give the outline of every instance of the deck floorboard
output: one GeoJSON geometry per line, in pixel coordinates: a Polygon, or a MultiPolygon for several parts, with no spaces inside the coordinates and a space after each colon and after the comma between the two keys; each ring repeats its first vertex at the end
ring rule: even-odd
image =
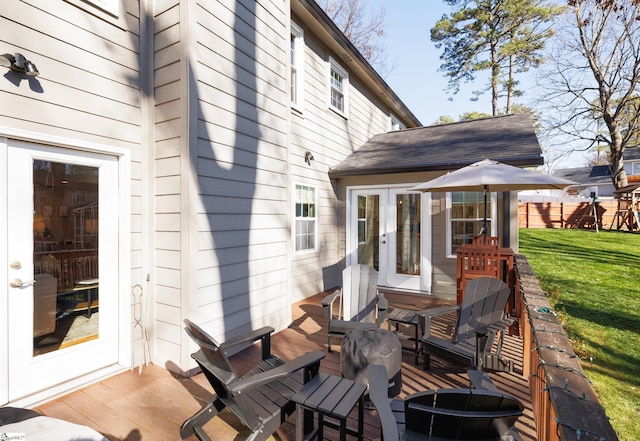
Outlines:
{"type": "MultiPolygon", "coordinates": [[[[143,367],[141,375],[137,370],[122,373],[37,407],[43,414],[92,427],[102,433],[111,441],[180,441],[179,429],[183,421],[200,409],[203,404],[212,398],[212,390],[203,374],[197,374],[190,378],[181,377],[160,366],[143,367]]],[[[285,360],[289,360],[310,350],[319,349],[327,353],[321,364],[321,372],[340,375],[339,342],[335,342],[331,354],[326,351],[326,324],[320,304],[322,293],[293,305],[291,326],[272,336],[272,352],[285,360]]],[[[449,363],[434,357],[429,372],[414,364],[414,355],[409,351],[403,351],[402,379],[403,383],[401,397],[420,390],[451,387],[468,387],[467,368],[449,363]]],[[[516,426],[525,441],[535,441],[535,427],[532,413],[527,379],[522,376],[522,340],[516,337],[507,337],[503,351],[505,355],[515,361],[515,373],[492,373],[491,378],[500,390],[517,398],[526,406],[525,413],[516,426]]],[[[248,432],[231,412],[225,410],[204,427],[215,441],[237,441],[245,438],[248,432]]],[[[391,308],[397,307],[415,309],[439,306],[444,303],[429,297],[395,293],[386,293],[391,308]]],[[[239,373],[247,372],[260,358],[259,348],[255,346],[231,357],[239,373]]],[[[366,440],[380,439],[379,421],[375,410],[365,410],[364,436],[366,440]]],[[[295,440],[295,414],[269,439],[277,441],[295,440]]],[[[325,432],[325,439],[337,439],[337,433],[330,429],[325,432]]],[[[446,330],[447,324],[443,322],[440,326],[442,331],[446,330]]],[[[188,441],[197,441],[194,435],[188,441]]]]}

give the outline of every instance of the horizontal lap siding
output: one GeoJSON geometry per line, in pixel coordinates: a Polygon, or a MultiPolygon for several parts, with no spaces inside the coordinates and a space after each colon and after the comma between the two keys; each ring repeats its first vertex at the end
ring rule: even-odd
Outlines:
{"type": "MultiPolygon", "coordinates": [[[[1,82],[0,95],[5,111],[0,110],[0,125],[75,139],[135,149],[140,143],[140,106],[137,27],[130,32],[115,27],[68,3],[53,4],[33,1],[27,2],[13,0],[4,3],[0,25],[5,36],[5,51],[22,53],[38,67],[41,76],[20,82],[17,88],[7,81],[1,82]]],[[[135,23],[136,16],[128,21],[135,23]]]]}
{"type": "Polygon", "coordinates": [[[191,29],[193,38],[196,109],[191,121],[196,131],[195,162],[191,166],[197,179],[192,199],[194,220],[191,233],[197,235],[190,256],[192,285],[197,288],[191,293],[189,314],[194,320],[205,324],[211,333],[222,340],[251,328],[267,325],[280,329],[288,325],[290,308],[287,304],[287,246],[288,240],[287,215],[287,101],[288,49],[285,2],[277,1],[226,1],[200,2],[195,5],[191,29]]]}
{"type": "Polygon", "coordinates": [[[155,352],[154,357],[160,364],[168,360],[181,364],[183,334],[181,321],[183,297],[189,293],[183,292],[183,272],[184,236],[187,232],[183,220],[181,206],[185,190],[182,183],[182,165],[186,149],[185,128],[185,105],[183,69],[184,45],[181,39],[180,6],[174,1],[154,1],[154,63],[153,67],[154,95],[154,160],[155,214],[154,219],[155,241],[155,352]]]}
{"type": "Polygon", "coordinates": [[[338,185],[334,187],[328,177],[329,168],[336,165],[375,134],[389,131],[389,117],[387,108],[381,105],[353,74],[347,63],[331,52],[294,15],[293,20],[303,28],[305,44],[304,63],[303,112],[292,112],[290,163],[291,182],[317,186],[318,193],[318,223],[317,252],[294,254],[292,264],[292,300],[296,301],[341,284],[341,269],[344,264],[345,245],[344,240],[345,205],[343,192],[338,185]],[[347,119],[328,108],[328,61],[330,56],[349,72],[348,112],[347,119]],[[315,158],[309,166],[304,161],[305,151],[310,151],[315,158]]]}

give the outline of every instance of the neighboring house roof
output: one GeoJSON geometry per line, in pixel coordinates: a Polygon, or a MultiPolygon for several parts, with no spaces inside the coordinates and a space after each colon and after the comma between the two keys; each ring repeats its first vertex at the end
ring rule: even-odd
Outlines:
{"type": "Polygon", "coordinates": [[[358,149],[329,171],[331,177],[349,176],[369,174],[399,173],[423,171],[450,170],[459,168],[484,159],[491,159],[511,165],[523,167],[532,167],[544,164],[540,146],[529,114],[516,114],[390,132],[374,136],[358,149]]]}
{"type": "Polygon", "coordinates": [[[629,147],[625,148],[625,151],[623,155],[623,159],[626,160],[639,160],[640,158],[640,147],[636,146],[632,147],[629,147]]]}
{"type": "Polygon", "coordinates": [[[599,165],[598,166],[560,169],[553,173],[554,176],[574,181],[584,186],[593,185],[601,185],[612,184],[612,175],[610,165],[599,165]]]}

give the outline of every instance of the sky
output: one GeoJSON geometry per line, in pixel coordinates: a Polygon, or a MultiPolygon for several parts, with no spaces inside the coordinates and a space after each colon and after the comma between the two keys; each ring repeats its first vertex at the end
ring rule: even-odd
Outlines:
{"type": "Polygon", "coordinates": [[[440,0],[367,0],[367,6],[373,11],[378,11],[380,7],[384,7],[384,45],[386,49],[389,65],[393,66],[391,72],[383,78],[420,121],[424,125],[430,125],[442,115],[448,115],[457,120],[462,113],[473,111],[491,114],[491,99],[489,94],[482,95],[479,101],[471,102],[472,91],[484,85],[483,82],[463,84],[459,93],[455,95],[445,92],[448,83],[443,72],[439,71],[441,49],[436,49],[430,38],[430,30],[443,15],[450,13],[450,8],[440,0]]]}

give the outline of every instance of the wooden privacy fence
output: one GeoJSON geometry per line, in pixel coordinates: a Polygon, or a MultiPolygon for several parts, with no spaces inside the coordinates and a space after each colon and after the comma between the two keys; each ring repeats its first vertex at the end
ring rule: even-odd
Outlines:
{"type": "Polygon", "coordinates": [[[590,382],[585,375],[578,358],[572,349],[563,328],[531,269],[525,256],[516,254],[516,297],[522,306],[522,315],[519,321],[523,338],[523,375],[529,378],[529,384],[538,441],[617,441],[618,438],[594,392],[590,382]]]}
{"type": "Polygon", "coordinates": [[[568,228],[595,229],[596,220],[594,214],[597,213],[598,229],[618,229],[616,213],[618,209],[618,201],[614,199],[597,200],[593,206],[591,202],[519,202],[518,207],[518,228],[568,228]]]}

